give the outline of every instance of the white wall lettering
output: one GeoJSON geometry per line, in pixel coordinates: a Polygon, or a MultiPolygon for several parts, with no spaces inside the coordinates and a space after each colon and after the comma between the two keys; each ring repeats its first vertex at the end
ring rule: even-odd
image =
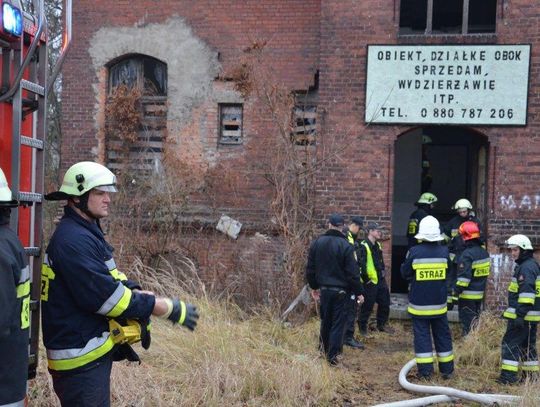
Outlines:
{"type": "Polygon", "coordinates": [[[532,211],[535,210],[540,209],[540,193],[533,195],[524,195],[520,197],[515,197],[515,199],[513,195],[499,195],[500,203],[503,210],[514,210],[516,209],[532,211]]]}

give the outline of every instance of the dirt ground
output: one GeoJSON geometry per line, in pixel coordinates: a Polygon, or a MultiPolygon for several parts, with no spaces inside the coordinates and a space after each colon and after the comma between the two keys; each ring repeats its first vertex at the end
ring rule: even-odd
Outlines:
{"type": "MultiPolygon", "coordinates": [[[[372,330],[367,338],[360,338],[365,345],[365,350],[358,350],[345,346],[342,362],[340,368],[344,373],[344,384],[335,400],[337,406],[371,406],[377,404],[428,396],[428,394],[415,394],[405,391],[398,382],[398,375],[404,364],[414,357],[413,346],[412,327],[410,321],[393,321],[389,324],[394,331],[393,334],[380,333],[372,330]]],[[[481,374],[472,367],[462,366],[457,361],[454,378],[445,381],[436,373],[430,382],[421,384],[437,386],[447,386],[473,392],[520,394],[520,388],[505,388],[495,384],[494,380],[499,372],[495,369],[487,375],[481,374]]],[[[461,344],[461,340],[457,324],[450,324],[453,332],[454,352],[458,354],[461,344]]],[[[451,406],[474,406],[478,404],[464,401],[444,405],[451,406]]],[[[408,376],[408,380],[413,383],[418,383],[414,376],[417,368],[413,368],[408,376]]]]}
{"type": "Polygon", "coordinates": [[[343,406],[368,406],[381,403],[411,398],[415,396],[402,389],[398,382],[398,374],[405,363],[412,358],[413,354],[410,324],[395,322],[390,325],[396,331],[392,334],[380,333],[372,330],[367,338],[360,338],[366,347],[363,351],[345,346],[341,369],[347,371],[348,378],[343,389],[336,402],[343,406]]]}

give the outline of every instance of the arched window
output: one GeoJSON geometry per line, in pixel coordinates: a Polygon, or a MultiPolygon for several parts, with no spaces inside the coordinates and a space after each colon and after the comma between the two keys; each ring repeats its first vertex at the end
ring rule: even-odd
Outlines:
{"type": "Polygon", "coordinates": [[[167,96],[167,65],[159,60],[148,56],[135,54],[123,59],[110,66],[109,71],[109,91],[122,84],[132,87],[136,87],[141,90],[143,95],[148,96],[167,96]]]}
{"type": "Polygon", "coordinates": [[[167,64],[149,56],[137,54],[131,54],[111,62],[108,66],[109,79],[108,84],[108,94],[105,109],[105,150],[108,167],[120,173],[127,172],[136,176],[146,176],[160,171],[166,132],[167,112],[167,64]]]}

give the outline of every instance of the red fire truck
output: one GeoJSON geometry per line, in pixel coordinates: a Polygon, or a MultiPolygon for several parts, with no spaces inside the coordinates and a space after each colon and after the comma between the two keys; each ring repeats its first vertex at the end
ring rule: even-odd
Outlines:
{"type": "Polygon", "coordinates": [[[2,0],[0,12],[0,165],[4,172],[14,197],[21,203],[12,212],[10,227],[16,231],[25,248],[31,270],[30,335],[30,355],[29,378],[34,378],[37,365],[39,322],[40,274],[42,248],[42,224],[43,210],[42,206],[44,183],[44,155],[46,135],[47,96],[51,91],[55,80],[58,74],[71,39],[71,0],[63,1],[63,11],[64,35],[58,59],[51,73],[48,72],[48,34],[44,0],[23,1],[19,0],[2,0]]]}

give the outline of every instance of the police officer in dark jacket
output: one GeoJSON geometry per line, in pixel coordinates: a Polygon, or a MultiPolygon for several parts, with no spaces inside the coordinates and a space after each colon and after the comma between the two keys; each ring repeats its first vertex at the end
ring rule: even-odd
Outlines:
{"type": "MultiPolygon", "coordinates": [[[[348,316],[347,325],[345,335],[344,344],[356,349],[364,349],[364,344],[354,338],[355,325],[357,320],[358,308],[357,300],[355,295],[351,295],[349,305],[350,303],[350,308],[348,316]]],[[[359,216],[353,216],[348,226],[344,231],[348,241],[354,248],[357,262],[359,258],[360,235],[363,224],[363,218],[359,216]]]]}
{"type": "Polygon", "coordinates": [[[321,318],[320,339],[322,349],[329,363],[333,365],[338,363],[337,356],[341,354],[349,309],[350,295],[357,295],[359,302],[363,301],[363,289],[360,280],[360,272],[354,254],[354,248],[348,242],[341,230],[345,222],[341,215],[330,215],[328,229],[326,233],[315,240],[310,246],[306,270],[306,276],[309,286],[314,290],[320,290],[320,314],[321,318]]]}
{"type": "Polygon", "coordinates": [[[509,238],[506,243],[511,250],[511,254],[516,264],[511,282],[508,289],[508,307],[502,315],[507,319],[507,329],[502,341],[501,360],[501,373],[497,381],[502,384],[513,384],[519,381],[517,374],[520,366],[525,379],[527,376],[537,379],[540,370],[536,346],[537,325],[540,320],[540,268],[533,256],[533,247],[528,237],[520,233],[509,238]]]}
{"type": "Polygon", "coordinates": [[[457,266],[457,279],[454,286],[454,292],[458,299],[459,318],[462,326],[462,332],[463,336],[467,335],[470,331],[472,322],[479,317],[487,279],[490,273],[490,260],[489,253],[481,246],[480,239],[480,231],[478,225],[474,222],[470,221],[466,221],[459,226],[459,233],[464,243],[464,250],[460,256],[457,266]]]}
{"type": "Polygon", "coordinates": [[[415,238],[422,242],[412,247],[407,254],[406,260],[401,267],[401,274],[410,284],[408,311],[411,316],[413,323],[415,357],[418,369],[418,378],[429,379],[433,373],[433,364],[434,360],[433,347],[434,342],[440,372],[443,378],[449,378],[453,373],[454,368],[453,359],[452,340],[447,317],[446,290],[447,292],[446,274],[448,267],[449,259],[447,246],[437,244],[444,239],[440,232],[439,222],[432,216],[427,216],[420,222],[419,231],[415,238]]]}
{"type": "Polygon", "coordinates": [[[0,406],[25,406],[28,370],[30,275],[25,252],[16,234],[9,228],[10,214],[11,207],[17,206],[17,201],[12,199],[12,195],[3,172],[0,168],[0,406]]]}
{"type": "Polygon", "coordinates": [[[421,194],[421,195],[415,204],[417,208],[410,216],[407,229],[408,249],[420,242],[414,237],[418,232],[419,224],[422,219],[427,216],[430,215],[438,199],[433,193],[426,192],[421,194]]]}

